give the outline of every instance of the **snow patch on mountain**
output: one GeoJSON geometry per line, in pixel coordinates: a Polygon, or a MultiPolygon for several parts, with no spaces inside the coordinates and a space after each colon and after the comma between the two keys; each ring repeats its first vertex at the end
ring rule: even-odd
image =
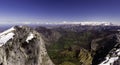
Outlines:
{"type": "Polygon", "coordinates": [[[114,62],[118,60],[120,56],[120,48],[116,49],[118,50],[112,50],[107,56],[105,60],[101,63],[98,65],[110,65],[114,64],[114,62]],[[112,55],[108,55],[111,53],[112,53],[112,55]]]}
{"type": "Polygon", "coordinates": [[[106,60],[104,61],[100,64],[98,65],[110,65],[114,63],[115,61],[119,59],[119,57],[106,57],[106,60]]]}
{"type": "Polygon", "coordinates": [[[26,40],[26,41],[28,44],[30,39],[31,41],[34,37],[34,34],[30,33],[29,34],[29,35],[26,40]]]}
{"type": "Polygon", "coordinates": [[[0,36],[4,35],[15,30],[15,28],[13,27],[9,29],[1,33],[0,32],[0,36]]]}
{"type": "Polygon", "coordinates": [[[13,33],[14,29],[15,31],[14,27],[11,28],[1,33],[0,34],[0,47],[5,44],[6,44],[7,41],[14,38],[12,37],[16,34],[13,33]]]}

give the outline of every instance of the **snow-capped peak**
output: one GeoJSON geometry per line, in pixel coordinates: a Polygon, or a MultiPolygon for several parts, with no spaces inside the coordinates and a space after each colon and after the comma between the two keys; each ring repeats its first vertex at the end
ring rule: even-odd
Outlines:
{"type": "Polygon", "coordinates": [[[12,39],[15,34],[12,32],[15,30],[14,27],[11,28],[1,33],[0,34],[0,47],[5,44],[6,44],[7,41],[11,39],[12,39]]]}

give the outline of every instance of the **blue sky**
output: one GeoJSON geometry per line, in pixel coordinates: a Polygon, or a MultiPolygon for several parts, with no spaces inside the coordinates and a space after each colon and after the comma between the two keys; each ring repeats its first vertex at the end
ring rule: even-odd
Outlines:
{"type": "Polygon", "coordinates": [[[120,0],[0,0],[0,22],[12,22],[10,23],[19,22],[54,22],[71,21],[106,21],[114,23],[119,23],[120,19],[120,0]]]}

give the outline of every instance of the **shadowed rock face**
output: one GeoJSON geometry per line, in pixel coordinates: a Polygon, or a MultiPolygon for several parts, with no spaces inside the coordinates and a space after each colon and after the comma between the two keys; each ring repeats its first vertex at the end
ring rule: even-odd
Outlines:
{"type": "MultiPolygon", "coordinates": [[[[5,34],[3,35],[5,35],[11,32],[15,34],[14,35],[13,38],[9,39],[5,44],[0,47],[0,65],[54,65],[50,59],[48,55],[44,44],[44,40],[42,39],[42,35],[38,33],[30,28],[25,26],[16,26],[15,25],[14,30],[10,31],[5,34]]],[[[1,35],[0,38],[2,37],[1,35]]]]}
{"type": "Polygon", "coordinates": [[[109,36],[103,38],[96,39],[92,41],[92,43],[91,43],[91,49],[93,51],[93,54],[94,56],[93,56],[93,61],[92,61],[93,62],[92,65],[98,65],[101,62],[103,61],[105,56],[109,53],[109,51],[113,48],[116,43],[118,42],[116,41],[117,39],[116,39],[116,35],[109,35],[109,36]],[[94,53],[95,52],[95,53],[94,53]],[[95,55],[94,54],[95,54],[95,55]]]}
{"type": "Polygon", "coordinates": [[[94,52],[95,50],[95,54],[93,58],[93,59],[92,63],[93,61],[92,65],[120,65],[120,34],[118,33],[116,34],[112,35],[114,36],[111,35],[103,39],[103,38],[96,39],[92,41],[91,47],[94,52]]]}
{"type": "Polygon", "coordinates": [[[110,50],[110,51],[106,56],[104,60],[105,61],[103,61],[98,65],[120,65],[120,34],[116,34],[117,38],[116,42],[117,40],[117,44],[111,49],[113,50],[110,50]]]}

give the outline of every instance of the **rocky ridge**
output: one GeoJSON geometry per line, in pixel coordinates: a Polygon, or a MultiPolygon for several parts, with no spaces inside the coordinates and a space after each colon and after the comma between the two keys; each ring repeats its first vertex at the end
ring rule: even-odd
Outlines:
{"type": "Polygon", "coordinates": [[[48,55],[45,47],[45,43],[43,39],[42,40],[42,35],[39,33],[38,33],[32,29],[26,26],[17,26],[13,27],[13,28],[6,31],[0,34],[0,40],[1,40],[5,42],[2,42],[0,41],[0,65],[54,65],[50,59],[48,55]],[[6,36],[10,35],[10,37],[12,33],[12,38],[11,36],[8,40],[7,38],[9,38],[6,36]],[[3,40],[7,40],[5,41],[3,40]]]}
{"type": "Polygon", "coordinates": [[[117,43],[113,48],[107,55],[105,58],[106,59],[99,64],[100,65],[120,65],[120,34],[116,34],[117,38],[117,43]]]}

